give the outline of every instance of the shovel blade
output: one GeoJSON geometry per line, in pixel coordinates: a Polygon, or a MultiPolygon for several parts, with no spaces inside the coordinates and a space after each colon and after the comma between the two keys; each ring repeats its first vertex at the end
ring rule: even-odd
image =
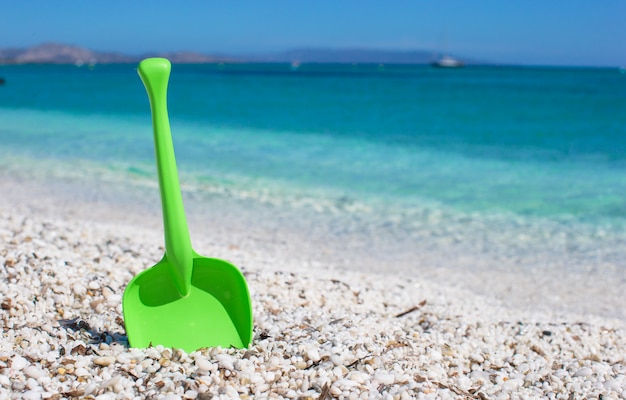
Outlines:
{"type": "Polygon", "coordinates": [[[183,297],[177,289],[172,278],[172,266],[168,264],[167,257],[153,267],[142,272],[133,278],[125,290],[123,300],[123,310],[127,335],[131,347],[142,348],[159,345],[178,348],[191,352],[203,347],[248,347],[252,340],[252,311],[250,297],[245,279],[238,269],[226,261],[195,255],[190,293],[183,297]]]}

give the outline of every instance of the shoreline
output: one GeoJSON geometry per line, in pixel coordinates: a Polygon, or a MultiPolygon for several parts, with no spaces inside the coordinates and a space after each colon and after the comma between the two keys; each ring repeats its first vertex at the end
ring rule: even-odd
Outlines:
{"type": "MultiPolygon", "coordinates": [[[[505,306],[522,310],[579,315],[592,315],[626,322],[626,310],[618,300],[626,290],[626,270],[621,263],[626,255],[626,232],[605,227],[596,227],[557,222],[546,223],[518,218],[447,214],[436,209],[408,216],[384,215],[384,209],[362,213],[319,211],[313,206],[265,203],[253,197],[249,199],[226,193],[204,193],[182,189],[193,246],[199,249],[212,248],[225,252],[219,256],[228,259],[244,254],[249,249],[257,254],[291,261],[301,265],[315,264],[338,270],[415,277],[489,296],[505,306]],[[372,219],[373,213],[382,213],[382,219],[372,219]]],[[[154,245],[162,245],[163,237],[158,187],[119,180],[110,180],[96,173],[87,178],[60,175],[34,176],[33,171],[7,170],[0,175],[1,206],[24,214],[55,218],[56,214],[89,224],[134,226],[152,234],[154,245]]]]}
{"type": "MultiPolygon", "coordinates": [[[[72,202],[59,185],[57,194],[34,182],[20,182],[2,178],[0,187],[6,195],[0,200],[0,260],[3,280],[1,316],[4,328],[0,348],[0,394],[28,399],[85,396],[106,399],[138,396],[171,399],[210,396],[253,398],[273,394],[280,398],[366,397],[387,398],[494,398],[512,396],[540,397],[551,393],[574,394],[578,397],[626,397],[626,334],[624,320],[583,313],[564,312],[550,307],[520,308],[486,290],[480,293],[458,283],[469,277],[458,270],[455,278],[447,268],[431,274],[387,272],[345,267],[349,259],[333,264],[323,257],[315,258],[275,233],[268,237],[267,226],[258,226],[224,236],[214,234],[243,228],[245,219],[233,218],[233,226],[220,227],[211,235],[193,239],[198,253],[230,260],[244,272],[251,292],[255,319],[254,340],[249,349],[205,349],[188,354],[159,346],[143,350],[127,348],[121,311],[121,293],[132,276],[160,259],[163,252],[160,211],[123,202],[118,210],[96,191],[72,202]]],[[[535,276],[531,274],[516,284],[532,293],[535,276]]],[[[488,280],[488,275],[479,275],[471,278],[488,280]]],[[[608,293],[598,285],[598,295],[608,293]]]]}

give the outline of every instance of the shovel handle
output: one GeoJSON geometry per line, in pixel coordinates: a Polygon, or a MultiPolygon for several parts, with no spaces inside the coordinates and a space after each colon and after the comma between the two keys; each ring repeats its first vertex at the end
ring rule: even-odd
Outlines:
{"type": "Polygon", "coordinates": [[[138,73],[146,89],[149,99],[151,108],[156,160],[158,173],[162,207],[166,251],[165,256],[171,267],[175,285],[182,296],[187,296],[191,288],[191,277],[193,269],[193,255],[187,222],[185,215],[178,175],[167,109],[167,94],[168,84],[171,67],[169,60],[162,58],[149,58],[139,62],[138,73]]]}

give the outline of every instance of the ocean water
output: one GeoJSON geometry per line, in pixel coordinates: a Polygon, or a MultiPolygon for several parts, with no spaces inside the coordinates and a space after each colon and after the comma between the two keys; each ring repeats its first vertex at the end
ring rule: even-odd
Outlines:
{"type": "MultiPolygon", "coordinates": [[[[443,70],[420,66],[364,65],[213,65],[173,65],[168,101],[178,167],[191,211],[233,204],[253,220],[258,210],[269,232],[281,238],[280,229],[311,238],[311,254],[318,254],[321,243],[337,261],[347,254],[369,258],[378,270],[410,269],[412,265],[463,265],[467,268],[508,268],[549,270],[559,274],[588,271],[615,276],[624,285],[626,230],[626,75],[615,69],[543,68],[471,68],[443,70]]],[[[97,65],[91,68],[68,65],[0,66],[0,75],[7,81],[0,89],[0,167],[7,171],[39,171],[45,179],[73,179],[80,185],[97,185],[100,179],[122,187],[154,187],[156,179],[148,99],[133,65],[97,65]]]]}

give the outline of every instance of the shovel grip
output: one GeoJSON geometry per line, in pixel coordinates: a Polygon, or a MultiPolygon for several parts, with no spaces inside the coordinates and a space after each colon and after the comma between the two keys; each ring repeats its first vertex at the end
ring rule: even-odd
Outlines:
{"type": "Polygon", "coordinates": [[[149,99],[151,108],[156,160],[157,166],[162,207],[165,238],[166,258],[171,267],[175,285],[182,296],[187,296],[191,288],[191,277],[193,269],[193,255],[187,222],[185,215],[169,121],[167,109],[167,94],[168,84],[171,67],[169,60],[162,58],[150,58],[139,62],[138,73],[146,89],[149,99]]]}

